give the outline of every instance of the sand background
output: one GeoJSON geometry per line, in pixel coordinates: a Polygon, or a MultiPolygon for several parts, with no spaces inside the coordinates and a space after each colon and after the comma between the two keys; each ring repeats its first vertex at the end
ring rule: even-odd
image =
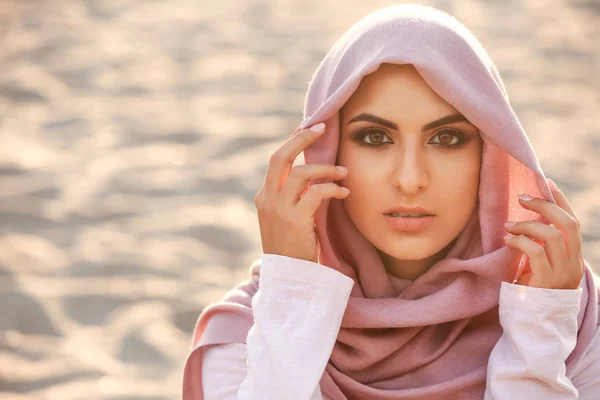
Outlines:
{"type": "MultiPolygon", "coordinates": [[[[268,157],[301,121],[305,88],[320,60],[339,35],[365,13],[393,3],[389,1],[237,0],[54,0],[2,0],[0,10],[0,399],[178,399],[182,369],[189,347],[193,325],[202,308],[247,276],[248,265],[262,253],[253,199],[264,177],[268,157]]],[[[496,62],[505,81],[514,108],[531,139],[545,172],[566,192],[582,223],[585,257],[600,271],[600,124],[600,39],[600,1],[422,1],[451,13],[475,32],[496,62]]]]}

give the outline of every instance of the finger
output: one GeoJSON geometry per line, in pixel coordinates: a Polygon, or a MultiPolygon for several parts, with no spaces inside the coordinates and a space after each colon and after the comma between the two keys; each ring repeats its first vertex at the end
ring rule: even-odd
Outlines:
{"type": "Polygon", "coordinates": [[[302,151],[316,141],[325,131],[325,127],[323,123],[312,126],[311,128],[321,128],[321,130],[314,131],[309,129],[302,130],[293,135],[281,146],[274,152],[270,158],[265,177],[264,185],[264,190],[266,194],[271,196],[279,193],[296,158],[302,151]]]}
{"type": "Polygon", "coordinates": [[[323,200],[329,198],[336,198],[341,199],[346,198],[349,193],[349,190],[334,183],[321,183],[310,186],[310,187],[296,206],[296,210],[300,213],[307,216],[313,216],[323,200]]]}
{"type": "Polygon", "coordinates": [[[347,175],[347,169],[340,170],[337,166],[321,164],[306,164],[293,167],[280,193],[282,201],[295,206],[307,189],[307,186],[310,180],[325,179],[333,179],[337,180],[342,179],[347,175]]]}
{"type": "Polygon", "coordinates": [[[533,198],[529,196],[523,197],[519,196],[519,203],[525,208],[537,212],[546,218],[550,223],[563,232],[565,240],[569,259],[572,260],[580,255],[582,243],[578,220],[564,210],[558,205],[541,198],[533,198]]]}
{"type": "Polygon", "coordinates": [[[537,222],[529,221],[516,222],[513,226],[505,226],[508,232],[514,235],[525,235],[539,241],[546,251],[551,267],[556,276],[566,277],[570,274],[569,267],[571,264],[568,257],[567,249],[565,243],[565,239],[562,232],[554,226],[550,226],[537,222]]]}
{"type": "Polygon", "coordinates": [[[570,215],[574,218],[577,218],[575,213],[564,193],[560,190],[556,184],[552,179],[548,178],[549,184],[555,198],[557,205],[564,210],[570,215]]]}
{"type": "Polygon", "coordinates": [[[543,287],[550,288],[555,278],[544,248],[543,246],[522,235],[515,236],[507,235],[504,239],[506,244],[511,247],[518,249],[529,258],[529,264],[533,277],[530,281],[537,287],[543,287]]]}
{"type": "Polygon", "coordinates": [[[540,214],[548,220],[552,224],[559,227],[564,227],[569,225],[574,218],[557,204],[555,204],[542,198],[532,197],[528,195],[519,195],[519,204],[526,209],[531,210],[540,214]]]}
{"type": "Polygon", "coordinates": [[[572,231],[572,235],[566,236],[567,244],[572,240],[573,246],[567,246],[575,248],[572,256],[574,260],[582,256],[582,239],[580,230],[579,221],[574,211],[567,198],[561,190],[558,187],[554,181],[549,178],[548,179],[551,184],[549,185],[552,190],[555,199],[558,206],[562,208],[566,212],[574,218],[571,222],[575,227],[572,231]]]}

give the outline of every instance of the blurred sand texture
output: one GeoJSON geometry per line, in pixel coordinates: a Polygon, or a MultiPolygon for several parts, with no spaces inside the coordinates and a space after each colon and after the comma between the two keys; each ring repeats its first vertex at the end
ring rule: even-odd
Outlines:
{"type": "MultiPolygon", "coordinates": [[[[312,74],[335,39],[364,14],[395,2],[390,1],[242,0],[4,0],[0,7],[0,398],[4,400],[28,399],[179,399],[182,368],[190,345],[192,327],[201,310],[247,276],[248,265],[262,253],[253,199],[263,180],[269,156],[302,120],[303,97],[312,74]]],[[[515,110],[532,141],[544,170],[567,194],[583,226],[586,258],[600,271],[600,59],[600,2],[592,0],[516,1],[422,1],[451,13],[475,32],[498,65],[515,110]]]]}

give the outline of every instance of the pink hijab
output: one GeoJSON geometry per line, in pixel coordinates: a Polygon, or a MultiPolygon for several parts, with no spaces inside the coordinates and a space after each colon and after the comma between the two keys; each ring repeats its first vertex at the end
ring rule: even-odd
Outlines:
{"type": "MultiPolygon", "coordinates": [[[[501,281],[513,282],[521,258],[503,243],[504,223],[508,220],[533,220],[547,222],[537,214],[524,209],[517,202],[518,193],[526,193],[555,202],[530,142],[511,107],[502,81],[494,64],[483,47],[470,31],[451,16],[427,6],[402,4],[384,8],[367,15],[352,26],[333,46],[319,65],[310,83],[305,101],[303,129],[321,121],[327,124],[327,133],[304,152],[306,163],[335,163],[338,144],[339,110],[357,88],[362,77],[377,70],[381,63],[413,64],[431,88],[478,127],[484,140],[478,206],[447,256],[413,282],[393,277],[387,273],[375,249],[353,226],[340,200],[324,201],[314,217],[320,245],[319,262],[352,278],[355,282],[332,353],[320,382],[321,391],[334,399],[484,399],[487,360],[502,332],[498,317],[498,304],[501,281]]],[[[184,368],[183,399],[202,399],[201,369],[203,349],[210,345],[226,343],[245,343],[247,334],[253,323],[251,301],[258,288],[261,263],[259,258],[250,266],[251,278],[227,293],[221,301],[206,308],[199,317],[194,334],[193,349],[184,368]]],[[[567,376],[571,377],[591,339],[598,322],[598,295],[588,262],[581,284],[583,293],[578,322],[578,342],[567,360],[567,376]]]]}

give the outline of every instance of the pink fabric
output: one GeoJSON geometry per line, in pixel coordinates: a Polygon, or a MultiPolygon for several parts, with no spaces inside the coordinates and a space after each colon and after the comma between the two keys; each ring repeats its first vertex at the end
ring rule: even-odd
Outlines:
{"type": "MultiPolygon", "coordinates": [[[[260,289],[253,298],[254,325],[249,331],[246,343],[234,343],[212,346],[204,352],[202,370],[204,400],[228,400],[249,399],[272,400],[330,400],[321,394],[319,382],[335,343],[354,281],[342,273],[310,261],[273,254],[263,254],[261,258],[260,289]]],[[[565,376],[565,360],[575,347],[577,340],[577,318],[583,289],[569,290],[543,289],[502,282],[499,300],[499,316],[503,333],[490,355],[487,367],[485,400],[513,400],[517,399],[546,400],[598,400],[600,392],[600,329],[596,329],[593,343],[570,380],[565,376]]],[[[582,279],[581,286],[586,285],[586,279],[582,279]]]]}
{"type": "MultiPolygon", "coordinates": [[[[335,163],[338,144],[339,110],[358,86],[362,77],[377,70],[381,63],[412,64],[435,91],[479,128],[484,141],[478,207],[448,255],[415,281],[394,286],[374,248],[353,226],[340,200],[324,201],[314,217],[319,241],[319,263],[343,273],[355,281],[334,348],[320,382],[321,392],[334,399],[432,399],[447,398],[480,399],[484,397],[488,357],[502,332],[498,317],[498,304],[501,281],[512,282],[521,259],[503,243],[504,223],[508,220],[534,220],[547,222],[537,214],[523,209],[517,202],[518,193],[526,193],[554,201],[531,144],[510,105],[504,86],[495,66],[480,43],[469,30],[449,15],[425,6],[402,4],[383,8],[366,16],[355,24],[334,44],[317,69],[310,83],[305,101],[303,129],[321,121],[327,123],[327,133],[304,152],[306,163],[335,163]]],[[[251,301],[258,288],[260,263],[258,259],[251,267],[251,278],[225,295],[221,302],[207,307],[200,316],[194,334],[194,348],[186,364],[183,393],[185,399],[202,399],[200,376],[203,348],[222,343],[244,343],[253,320],[251,301]]],[[[589,266],[586,262],[587,285],[584,289],[578,322],[578,342],[566,363],[568,378],[580,361],[598,323],[598,294],[589,266]]]]}

